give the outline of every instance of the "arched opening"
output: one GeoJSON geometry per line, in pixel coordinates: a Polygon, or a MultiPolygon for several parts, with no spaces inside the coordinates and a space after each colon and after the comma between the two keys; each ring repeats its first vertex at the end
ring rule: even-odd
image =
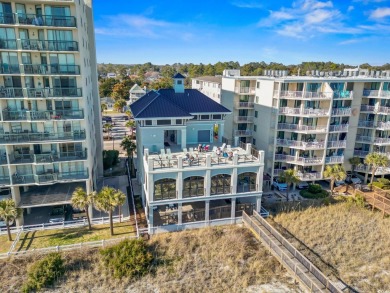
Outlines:
{"type": "Polygon", "coordinates": [[[231,175],[225,174],[219,174],[212,177],[211,178],[211,187],[210,194],[212,195],[223,194],[227,194],[231,193],[231,175]]]}
{"type": "Polygon", "coordinates": [[[154,200],[161,200],[172,199],[176,198],[176,179],[172,179],[164,178],[166,179],[161,179],[154,182],[154,200]]]}
{"type": "Polygon", "coordinates": [[[250,192],[257,191],[256,181],[257,177],[257,174],[253,172],[246,172],[238,175],[237,188],[237,193],[250,192]]]}
{"type": "Polygon", "coordinates": [[[190,176],[192,177],[185,178],[183,184],[183,198],[201,196],[205,195],[204,194],[204,177],[198,176],[190,176]]]}

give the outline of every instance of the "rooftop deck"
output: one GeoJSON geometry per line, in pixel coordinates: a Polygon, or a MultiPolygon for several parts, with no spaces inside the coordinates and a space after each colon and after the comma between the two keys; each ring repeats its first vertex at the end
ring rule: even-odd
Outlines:
{"type": "Polygon", "coordinates": [[[218,145],[208,145],[199,152],[197,148],[198,145],[193,145],[182,149],[177,146],[161,149],[159,153],[150,153],[148,149],[145,149],[144,155],[145,167],[150,171],[162,169],[181,169],[201,167],[212,167],[216,165],[236,165],[253,163],[254,164],[264,164],[264,152],[253,149],[251,145],[247,144],[245,149],[238,147],[234,147],[224,144],[218,145]],[[220,148],[220,154],[219,154],[218,147],[220,148]]]}

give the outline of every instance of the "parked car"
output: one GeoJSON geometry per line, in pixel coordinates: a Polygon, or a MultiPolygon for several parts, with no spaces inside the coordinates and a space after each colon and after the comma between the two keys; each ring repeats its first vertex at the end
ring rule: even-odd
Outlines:
{"type": "Polygon", "coordinates": [[[287,183],[283,182],[279,179],[278,178],[274,178],[273,185],[273,187],[280,191],[284,191],[287,190],[287,183]]]}
{"type": "Polygon", "coordinates": [[[49,219],[49,223],[55,223],[64,222],[65,220],[65,213],[64,206],[54,206],[51,211],[49,219]]]}
{"type": "Polygon", "coordinates": [[[345,181],[343,180],[339,180],[341,181],[335,181],[335,186],[338,187],[344,185],[345,185],[345,181]]]}
{"type": "MultiPolygon", "coordinates": [[[[0,228],[6,227],[6,222],[4,221],[0,221],[0,228]]],[[[13,220],[9,222],[9,226],[11,226],[15,223],[14,222],[13,220]]]]}
{"type": "Polygon", "coordinates": [[[349,177],[353,184],[361,184],[362,182],[360,178],[355,174],[351,173],[353,172],[348,171],[347,173],[347,177],[349,177]]]}
{"type": "Polygon", "coordinates": [[[111,124],[112,120],[112,117],[108,116],[102,116],[102,120],[106,122],[106,123],[110,122],[111,124]]]}
{"type": "Polygon", "coordinates": [[[72,214],[72,218],[73,220],[77,220],[86,219],[87,217],[85,210],[81,210],[73,208],[72,214]]]}
{"type": "Polygon", "coordinates": [[[310,186],[309,185],[306,181],[301,181],[297,184],[297,188],[300,189],[306,189],[310,186]]]}

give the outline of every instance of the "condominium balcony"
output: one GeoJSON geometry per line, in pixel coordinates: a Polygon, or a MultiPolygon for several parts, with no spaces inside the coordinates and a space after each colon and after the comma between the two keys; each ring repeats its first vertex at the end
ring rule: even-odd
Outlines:
{"type": "Polygon", "coordinates": [[[322,173],[320,172],[315,171],[307,172],[299,172],[298,170],[297,175],[297,177],[302,181],[309,181],[318,180],[322,179],[322,173]]]}
{"type": "Polygon", "coordinates": [[[319,149],[324,149],[325,147],[325,142],[321,141],[322,142],[315,141],[311,142],[307,142],[294,140],[284,139],[280,139],[278,138],[275,145],[283,147],[288,147],[300,149],[305,150],[314,149],[312,150],[319,149]]]}
{"type": "Polygon", "coordinates": [[[351,112],[351,107],[346,107],[342,108],[336,108],[332,109],[332,116],[350,116],[352,111],[351,112]]]}
{"type": "Polygon", "coordinates": [[[356,142],[368,143],[372,143],[373,141],[373,137],[370,136],[356,135],[356,142]]]}
{"type": "Polygon", "coordinates": [[[38,164],[44,164],[56,162],[73,161],[87,160],[87,149],[84,151],[62,152],[56,153],[51,152],[38,154],[21,154],[17,152],[11,153],[9,156],[9,160],[10,164],[33,164],[31,163],[38,164]]]}
{"type": "Polygon", "coordinates": [[[254,116],[235,116],[234,118],[234,122],[237,123],[253,123],[254,121],[254,116]]]}
{"type": "Polygon", "coordinates": [[[381,121],[377,122],[377,124],[375,128],[379,130],[390,130],[390,121],[384,122],[381,121]]]}
{"type": "Polygon", "coordinates": [[[285,162],[290,164],[294,164],[306,166],[317,165],[321,165],[323,164],[323,160],[322,158],[310,157],[312,158],[306,157],[298,157],[289,155],[277,154],[275,156],[275,161],[281,162],[285,162]]]}
{"type": "Polygon", "coordinates": [[[390,98],[390,90],[384,90],[380,91],[380,94],[379,94],[381,98],[390,98]]]}
{"type": "Polygon", "coordinates": [[[370,152],[368,151],[358,150],[354,150],[354,156],[361,157],[361,158],[365,158],[370,152]]]}
{"type": "Polygon", "coordinates": [[[0,16],[0,24],[14,24],[24,26],[39,26],[62,27],[76,27],[76,18],[73,16],[67,16],[45,15],[30,14],[18,13],[2,13],[0,16]]]}
{"type": "Polygon", "coordinates": [[[80,65],[53,64],[47,65],[37,64],[24,64],[20,65],[20,71],[22,74],[33,75],[79,75],[80,73],[80,65]]]}
{"type": "Polygon", "coordinates": [[[389,145],[390,143],[390,138],[386,138],[374,137],[374,138],[370,136],[357,135],[356,138],[356,142],[360,142],[373,144],[380,145],[389,145]]]}
{"type": "Polygon", "coordinates": [[[86,137],[85,130],[69,132],[54,133],[54,130],[50,132],[49,131],[45,132],[31,132],[28,130],[24,130],[23,132],[17,133],[9,133],[5,132],[0,134],[0,143],[5,144],[10,144],[30,142],[35,142],[40,143],[48,141],[76,141],[85,140],[86,137]]]}
{"type": "Polygon", "coordinates": [[[0,65],[0,74],[20,74],[20,71],[19,64],[4,64],[0,65]]]}
{"type": "Polygon", "coordinates": [[[348,132],[349,124],[343,124],[339,125],[330,125],[329,128],[329,132],[348,132]]]}
{"type": "Polygon", "coordinates": [[[335,141],[328,141],[327,146],[327,148],[346,148],[346,140],[339,140],[335,141]]]}
{"type": "MultiPolygon", "coordinates": [[[[355,167],[355,171],[360,172],[369,173],[367,174],[372,174],[372,168],[369,166],[364,165],[360,165],[355,167]]],[[[383,175],[390,174],[390,167],[380,167],[376,170],[375,175],[383,175]]]]}
{"type": "Polygon", "coordinates": [[[375,128],[375,126],[374,121],[359,120],[358,123],[358,127],[367,128],[375,128]]]}
{"type": "Polygon", "coordinates": [[[325,164],[340,164],[344,163],[344,156],[329,156],[325,158],[325,164]]]}
{"type": "MultiPolygon", "coordinates": [[[[43,51],[78,51],[78,42],[74,41],[67,41],[47,40],[27,39],[23,39],[21,40],[17,40],[17,48],[22,50],[43,51]]],[[[12,41],[16,40],[5,40],[7,41],[11,41],[8,45],[13,45],[12,41]]],[[[11,49],[17,49],[15,48],[8,48],[11,49]]],[[[1,45],[1,40],[0,43],[1,45]]]]}
{"type": "Polygon", "coordinates": [[[3,186],[10,185],[11,181],[10,183],[10,176],[1,176],[0,179],[0,187],[3,186]]]}
{"type": "Polygon", "coordinates": [[[12,181],[12,185],[26,185],[33,184],[37,185],[46,184],[52,184],[56,183],[74,181],[87,180],[89,177],[88,169],[80,171],[66,172],[50,172],[38,174],[16,174],[12,175],[11,179],[12,181]]]}
{"type": "Polygon", "coordinates": [[[18,49],[18,44],[16,39],[0,39],[0,49],[14,50],[18,49]]]}
{"type": "MultiPolygon", "coordinates": [[[[294,100],[298,99],[307,100],[328,100],[332,99],[333,92],[316,92],[296,91],[280,91],[280,92],[279,98],[284,99],[292,99],[294,100]]],[[[279,92],[279,91],[274,91],[274,96],[278,96],[279,92]]]]}
{"type": "Polygon", "coordinates": [[[370,105],[362,104],[361,107],[360,111],[363,112],[375,113],[376,111],[376,107],[374,105],[370,105]]]}
{"type": "Polygon", "coordinates": [[[235,93],[240,94],[255,94],[255,87],[235,87],[235,93]]]}
{"type": "Polygon", "coordinates": [[[383,106],[379,106],[376,112],[379,114],[383,114],[385,115],[390,114],[390,107],[383,106]]]}
{"type": "Polygon", "coordinates": [[[322,133],[327,131],[327,126],[321,125],[314,126],[302,125],[287,123],[278,123],[277,128],[279,130],[291,131],[295,132],[308,133],[322,133]]]}
{"type": "Polygon", "coordinates": [[[335,91],[333,94],[333,99],[353,99],[353,91],[335,91]]]}
{"type": "Polygon", "coordinates": [[[253,135],[253,131],[251,130],[235,130],[234,132],[234,136],[243,137],[251,136],[253,135]]]}
{"type": "Polygon", "coordinates": [[[4,110],[3,113],[3,121],[37,121],[42,120],[40,121],[53,120],[71,120],[84,119],[84,110],[55,110],[47,111],[49,110],[43,111],[32,111],[20,110],[16,111],[4,110]]]}
{"type": "Polygon", "coordinates": [[[379,90],[363,90],[363,96],[365,97],[369,97],[378,98],[379,94],[379,90]]]}
{"type": "Polygon", "coordinates": [[[44,98],[75,98],[82,97],[82,89],[80,88],[38,88],[40,89],[32,88],[8,88],[0,87],[0,98],[28,98],[32,99],[37,98],[41,99],[44,98]]]}
{"type": "Polygon", "coordinates": [[[238,109],[253,109],[254,107],[254,103],[252,102],[236,102],[235,104],[235,108],[238,109]]]}
{"type": "Polygon", "coordinates": [[[283,107],[279,108],[279,114],[295,116],[305,116],[314,117],[325,116],[329,116],[329,110],[321,109],[317,109],[305,108],[301,110],[301,108],[294,108],[286,107],[283,107]]]}

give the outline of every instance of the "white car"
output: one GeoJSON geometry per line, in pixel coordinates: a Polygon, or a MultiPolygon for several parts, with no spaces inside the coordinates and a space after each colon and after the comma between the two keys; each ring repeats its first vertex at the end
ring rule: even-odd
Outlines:
{"type": "MultiPolygon", "coordinates": [[[[6,222],[4,221],[0,221],[0,228],[6,227],[6,222]]],[[[14,221],[10,221],[12,222],[9,222],[9,226],[12,226],[14,223],[14,221]]]]}
{"type": "Polygon", "coordinates": [[[335,181],[334,185],[337,187],[344,185],[345,185],[345,181],[343,180],[339,180],[341,181],[335,181]]]}
{"type": "Polygon", "coordinates": [[[360,178],[358,177],[356,176],[358,175],[351,175],[350,177],[353,184],[361,184],[362,182],[360,178]]]}
{"type": "Polygon", "coordinates": [[[284,191],[287,190],[287,184],[284,182],[279,181],[278,178],[274,178],[273,184],[274,188],[275,188],[280,191],[284,191]]]}
{"type": "Polygon", "coordinates": [[[297,184],[297,188],[300,189],[306,189],[310,186],[309,185],[306,181],[301,181],[297,184]]]}

